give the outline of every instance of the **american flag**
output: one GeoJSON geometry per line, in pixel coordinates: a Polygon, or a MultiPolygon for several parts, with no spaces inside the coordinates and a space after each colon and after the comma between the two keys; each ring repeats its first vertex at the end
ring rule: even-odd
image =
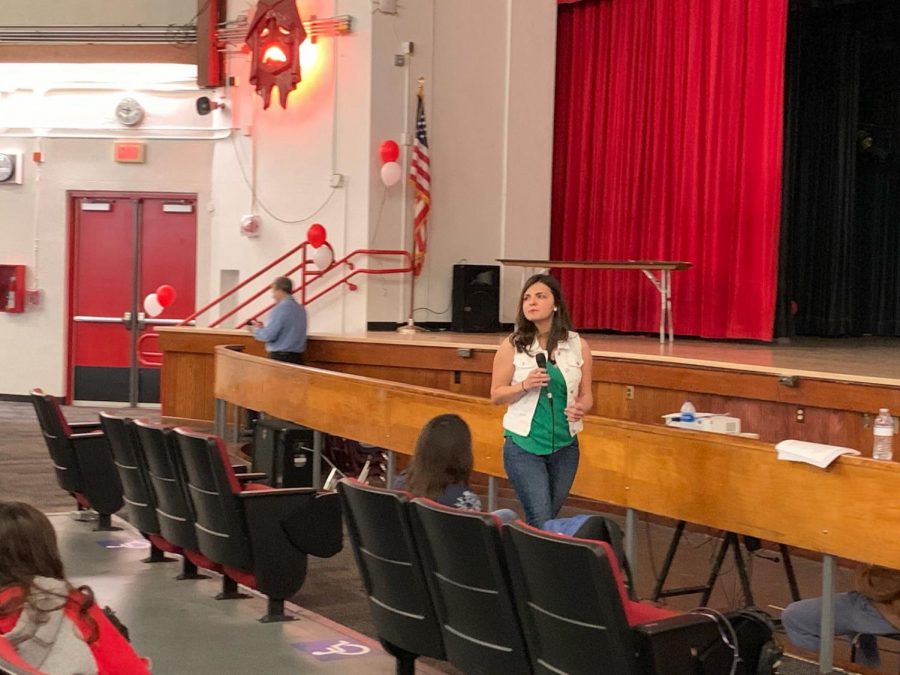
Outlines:
{"type": "Polygon", "coordinates": [[[430,163],[424,101],[424,88],[420,85],[417,95],[416,130],[412,153],[409,178],[415,187],[413,268],[415,277],[420,275],[423,266],[427,245],[427,221],[430,210],[431,201],[430,192],[430,163]]]}

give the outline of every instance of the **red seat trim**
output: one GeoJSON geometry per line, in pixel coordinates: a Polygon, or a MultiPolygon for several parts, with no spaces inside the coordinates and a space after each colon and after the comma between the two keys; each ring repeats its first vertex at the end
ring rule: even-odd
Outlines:
{"type": "Polygon", "coordinates": [[[616,584],[629,626],[634,626],[638,624],[665,619],[679,614],[670,610],[659,608],[652,604],[630,600],[626,591],[621,570],[614,550],[608,543],[603,541],[578,538],[554,532],[548,532],[527,524],[523,521],[516,521],[530,531],[544,536],[556,538],[566,541],[597,545],[603,548],[613,573],[616,584]]]}
{"type": "Polygon", "coordinates": [[[181,553],[181,548],[173,544],[158,534],[149,534],[148,538],[152,545],[161,550],[171,553],[181,553]]]}
{"type": "Polygon", "coordinates": [[[223,569],[221,565],[209,559],[198,551],[190,550],[184,550],[183,555],[191,562],[198,567],[221,573],[223,569]]]}
{"type": "Polygon", "coordinates": [[[257,581],[254,574],[248,571],[226,566],[224,569],[224,573],[238,583],[252,589],[257,589],[257,581]]]}

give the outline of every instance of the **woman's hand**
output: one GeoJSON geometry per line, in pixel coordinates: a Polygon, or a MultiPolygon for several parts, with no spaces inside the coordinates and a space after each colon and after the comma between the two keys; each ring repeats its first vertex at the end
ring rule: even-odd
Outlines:
{"type": "Polygon", "coordinates": [[[525,379],[520,384],[523,390],[528,391],[541,388],[549,383],[549,376],[546,370],[541,368],[535,368],[529,372],[525,379]]]}
{"type": "Polygon", "coordinates": [[[569,422],[576,422],[582,419],[586,411],[585,407],[580,401],[575,401],[573,404],[565,408],[565,413],[566,417],[569,422]]]}

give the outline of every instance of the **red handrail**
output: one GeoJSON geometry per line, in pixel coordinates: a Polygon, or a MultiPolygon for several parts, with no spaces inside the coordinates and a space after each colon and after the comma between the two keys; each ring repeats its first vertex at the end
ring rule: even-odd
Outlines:
{"type": "MultiPolygon", "coordinates": [[[[411,254],[404,250],[376,249],[356,249],[338,260],[333,261],[326,269],[313,272],[309,272],[306,267],[310,261],[305,260],[305,250],[304,254],[304,261],[294,270],[303,268],[303,281],[293,292],[294,294],[301,293],[302,304],[307,305],[340,285],[346,284],[353,291],[357,290],[357,286],[348,280],[358,274],[365,274],[378,275],[413,272],[413,259],[411,254]],[[386,268],[357,268],[350,258],[361,255],[397,255],[406,259],[407,263],[406,267],[386,268]],[[339,280],[311,297],[306,296],[307,285],[341,265],[347,265],[351,271],[339,280]]],[[[276,303],[271,303],[240,324],[243,325],[254,320],[272,309],[276,303]]],[[[325,243],[332,250],[330,244],[325,243]]]]}
{"type": "MultiPolygon", "coordinates": [[[[304,253],[308,242],[304,241],[267,265],[225,293],[219,296],[183,320],[179,325],[186,325],[190,322],[242,288],[249,283],[260,277],[263,274],[298,251],[303,249],[304,253]]],[[[264,288],[255,298],[265,292],[264,288]]]]}
{"type": "Polygon", "coordinates": [[[138,361],[141,366],[150,367],[158,367],[162,365],[162,361],[163,353],[158,351],[145,351],[144,347],[144,343],[149,341],[154,338],[158,339],[159,334],[152,329],[142,334],[138,339],[136,347],[138,361]]]}
{"type": "MultiPolygon", "coordinates": [[[[294,294],[301,293],[301,303],[306,305],[316,300],[341,285],[347,285],[352,292],[359,287],[348,280],[359,274],[376,275],[407,273],[413,271],[413,257],[408,251],[396,249],[356,249],[338,260],[333,260],[329,266],[322,270],[310,271],[309,266],[312,261],[307,259],[307,242],[303,242],[217,298],[189,316],[178,325],[183,326],[210,309],[299,250],[302,251],[301,262],[286,272],[283,276],[289,276],[302,269],[301,283],[293,290],[294,294]],[[406,266],[387,268],[357,268],[352,258],[363,255],[371,256],[397,255],[406,260],[406,266]],[[347,266],[351,270],[341,278],[310,297],[306,294],[307,286],[339,266],[347,266]]],[[[148,331],[139,337],[137,344],[137,357],[141,366],[152,367],[161,366],[163,354],[159,351],[151,352],[144,349],[145,343],[158,338],[159,334],[154,331],[148,331]]],[[[268,291],[266,286],[228,312],[211,323],[210,327],[216,327],[268,291]]],[[[275,303],[271,303],[241,323],[239,327],[244,325],[271,310],[275,303]]],[[[333,252],[333,247],[326,241],[323,245],[333,252]]]]}

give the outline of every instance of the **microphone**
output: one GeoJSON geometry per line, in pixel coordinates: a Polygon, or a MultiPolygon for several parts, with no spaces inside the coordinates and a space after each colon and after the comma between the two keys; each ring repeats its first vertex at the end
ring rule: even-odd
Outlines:
{"type": "MultiPolygon", "coordinates": [[[[545,369],[547,368],[547,360],[545,354],[539,352],[535,357],[538,367],[545,369]]],[[[547,385],[543,385],[542,389],[546,390],[547,398],[552,401],[553,398],[552,393],[549,389],[547,385]]]]}

